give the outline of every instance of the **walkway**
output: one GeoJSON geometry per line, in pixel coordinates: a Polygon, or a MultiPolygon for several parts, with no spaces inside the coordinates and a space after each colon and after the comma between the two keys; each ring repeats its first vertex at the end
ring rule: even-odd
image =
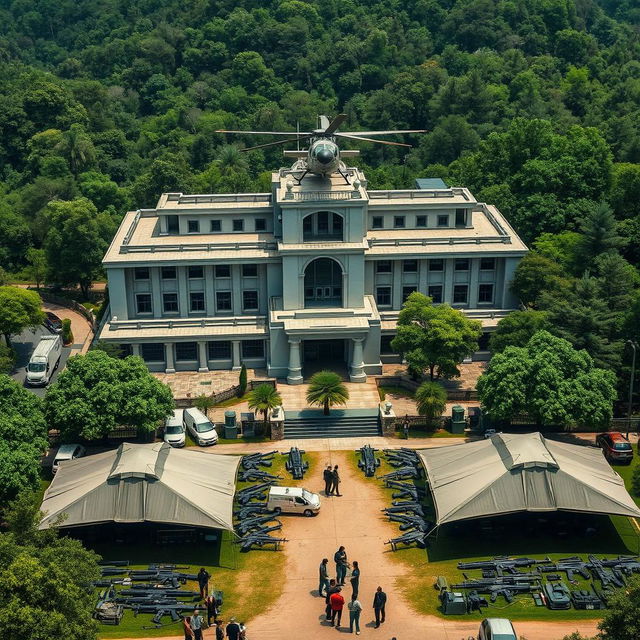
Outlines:
{"type": "MultiPolygon", "coordinates": [[[[358,409],[367,409],[376,408],[380,401],[376,384],[373,377],[369,377],[366,383],[359,383],[343,382],[349,393],[349,399],[344,407],[339,408],[358,409]]],[[[298,411],[307,408],[306,395],[309,385],[305,384],[296,385],[278,384],[278,391],[282,398],[282,403],[285,411],[298,411]]]]}
{"type": "Polygon", "coordinates": [[[73,342],[70,355],[83,354],[87,352],[93,338],[93,333],[90,325],[86,318],[80,313],[66,307],[50,303],[44,302],[42,307],[44,311],[49,311],[53,313],[62,320],[67,319],[71,319],[71,328],[73,335],[73,342]]]}

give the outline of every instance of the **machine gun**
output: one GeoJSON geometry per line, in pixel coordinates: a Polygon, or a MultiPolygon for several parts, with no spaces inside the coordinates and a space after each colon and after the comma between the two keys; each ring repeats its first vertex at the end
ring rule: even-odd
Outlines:
{"type": "Polygon", "coordinates": [[[375,457],[375,453],[377,450],[372,448],[368,443],[356,451],[360,453],[360,459],[358,462],[358,467],[364,471],[366,477],[374,477],[376,468],[380,466],[380,459],[375,457]]]}
{"type": "MultiPolygon", "coordinates": [[[[490,560],[483,561],[463,562],[459,562],[457,566],[460,569],[488,569],[496,571],[497,575],[501,576],[506,572],[512,574],[518,574],[518,567],[530,567],[542,562],[531,558],[510,558],[506,557],[496,557],[490,560]]],[[[549,559],[542,561],[547,563],[549,559]]]]}
{"type": "Polygon", "coordinates": [[[588,555],[589,561],[586,566],[592,573],[594,578],[598,579],[604,589],[611,586],[618,587],[623,587],[625,583],[621,572],[614,568],[606,567],[603,562],[593,555],[588,555]]]}
{"type": "Polygon", "coordinates": [[[280,529],[282,524],[264,528],[259,531],[249,533],[235,541],[235,543],[241,545],[241,551],[246,552],[250,550],[254,546],[262,547],[269,544],[273,544],[277,550],[281,542],[286,542],[286,538],[276,538],[269,535],[269,533],[280,529]]]}
{"type": "Polygon", "coordinates": [[[490,594],[490,603],[495,603],[499,595],[503,596],[508,603],[512,602],[515,595],[519,593],[530,593],[539,589],[539,582],[497,582],[494,580],[469,580],[462,583],[454,584],[450,587],[453,589],[469,589],[474,591],[478,594],[490,594]]]}
{"type": "Polygon", "coordinates": [[[276,482],[279,480],[283,479],[282,476],[270,474],[270,473],[256,469],[251,469],[249,470],[240,472],[239,478],[243,482],[266,481],[272,481],[276,482]]]}
{"type": "MultiPolygon", "coordinates": [[[[425,490],[414,485],[410,483],[392,479],[390,480],[386,480],[385,485],[389,488],[396,489],[404,493],[408,493],[412,495],[414,500],[422,499],[425,495],[425,490]]],[[[394,496],[395,499],[395,493],[394,496]]]]}
{"type": "Polygon", "coordinates": [[[405,466],[393,471],[378,477],[386,482],[390,480],[399,480],[414,479],[419,477],[419,471],[414,467],[405,466]]]}
{"type": "Polygon", "coordinates": [[[419,516],[406,514],[388,514],[389,520],[393,522],[401,523],[400,530],[404,531],[414,526],[419,528],[427,524],[423,518],[419,516]]]}
{"type": "Polygon", "coordinates": [[[261,529],[263,525],[271,521],[276,521],[281,526],[282,522],[272,515],[262,515],[264,516],[259,516],[247,518],[239,522],[236,528],[243,535],[253,530],[261,529]]]}
{"type": "Polygon", "coordinates": [[[266,503],[252,503],[241,507],[235,512],[236,518],[242,519],[256,515],[261,514],[271,513],[275,514],[275,511],[268,511],[266,503]]]}
{"type": "Polygon", "coordinates": [[[309,468],[309,463],[303,460],[303,455],[306,451],[301,450],[297,447],[292,447],[288,453],[288,459],[285,464],[286,470],[290,473],[294,479],[302,479],[306,470],[309,468]]]}
{"type": "Polygon", "coordinates": [[[264,453],[256,453],[243,456],[242,462],[242,466],[244,470],[256,469],[260,466],[271,467],[273,463],[273,458],[279,452],[275,451],[264,453]]]}
{"type": "Polygon", "coordinates": [[[619,556],[616,558],[608,559],[603,557],[600,561],[603,567],[611,568],[615,571],[617,571],[626,576],[630,576],[634,573],[640,573],[640,561],[638,560],[640,556],[619,556]]]}
{"type": "Polygon", "coordinates": [[[266,493],[271,486],[271,482],[264,482],[241,490],[236,493],[236,498],[240,505],[245,505],[253,499],[265,500],[266,496],[266,493]]]}
{"type": "Polygon", "coordinates": [[[387,515],[394,514],[409,513],[423,517],[424,515],[424,511],[422,507],[419,503],[409,501],[404,504],[398,504],[394,506],[385,508],[381,510],[387,515]]]}
{"type": "Polygon", "coordinates": [[[561,572],[566,573],[567,578],[570,582],[575,580],[575,574],[579,574],[585,579],[590,579],[591,575],[587,568],[587,564],[581,558],[574,556],[575,557],[562,558],[554,563],[543,561],[545,563],[537,567],[537,570],[542,573],[561,572]]]}
{"type": "Polygon", "coordinates": [[[388,540],[383,544],[390,544],[393,551],[397,550],[397,545],[402,544],[408,546],[415,544],[420,548],[425,548],[428,544],[426,539],[427,535],[421,531],[411,531],[401,536],[388,540]]]}
{"type": "Polygon", "coordinates": [[[394,467],[409,466],[419,466],[419,459],[415,450],[403,448],[405,449],[394,450],[384,449],[385,455],[389,464],[394,467]]]}

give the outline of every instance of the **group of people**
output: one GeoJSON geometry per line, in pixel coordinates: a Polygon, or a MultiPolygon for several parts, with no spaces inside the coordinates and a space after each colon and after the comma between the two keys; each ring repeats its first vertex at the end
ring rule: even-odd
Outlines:
{"type": "Polygon", "coordinates": [[[342,495],[339,491],[340,479],[338,465],[334,465],[333,469],[329,463],[323,472],[323,476],[325,484],[325,495],[330,496],[334,495],[341,497],[342,495]]]}
{"type": "MultiPolygon", "coordinates": [[[[319,595],[325,598],[325,619],[331,621],[331,626],[339,628],[341,623],[342,614],[345,604],[345,599],[341,592],[344,586],[348,570],[351,569],[350,581],[352,590],[351,597],[346,606],[349,612],[349,629],[352,634],[355,628],[356,635],[360,635],[360,616],[363,609],[362,605],[358,599],[360,576],[359,562],[349,563],[346,551],[344,546],[340,546],[334,555],[334,559],[336,570],[336,578],[329,578],[328,563],[328,558],[323,558],[319,567],[319,595]]],[[[375,627],[377,628],[385,622],[386,594],[379,585],[374,596],[373,605],[375,616],[375,627]]]]}
{"type": "Polygon", "coordinates": [[[211,576],[203,566],[197,574],[197,580],[201,598],[204,602],[207,619],[206,626],[200,609],[196,608],[192,616],[185,616],[182,621],[185,640],[203,640],[203,629],[212,627],[212,620],[215,627],[215,640],[246,640],[246,628],[243,622],[237,622],[233,617],[224,628],[224,622],[218,618],[219,614],[218,603],[214,594],[209,592],[209,581],[211,576]]]}

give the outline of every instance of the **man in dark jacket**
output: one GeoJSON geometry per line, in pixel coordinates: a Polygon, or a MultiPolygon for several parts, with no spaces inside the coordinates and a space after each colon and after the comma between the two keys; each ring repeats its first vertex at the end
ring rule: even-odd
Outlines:
{"type": "Polygon", "coordinates": [[[329,587],[326,592],[325,601],[325,615],[327,620],[329,620],[331,616],[330,596],[334,593],[338,592],[340,588],[337,584],[335,579],[331,579],[330,582],[329,587]]]}
{"type": "Polygon", "coordinates": [[[208,586],[209,580],[211,576],[203,566],[200,570],[197,575],[197,579],[199,586],[201,599],[205,599],[208,595],[208,586]]]}
{"type": "Polygon", "coordinates": [[[240,636],[240,625],[236,622],[235,618],[231,618],[229,623],[226,628],[226,635],[229,640],[239,640],[240,636]]]}
{"type": "Polygon", "coordinates": [[[331,492],[340,497],[341,496],[339,488],[340,481],[341,482],[338,470],[338,465],[335,465],[332,474],[332,479],[331,492]]]}
{"type": "Polygon", "coordinates": [[[375,595],[374,594],[373,606],[375,614],[375,628],[379,628],[380,624],[385,622],[385,607],[387,599],[386,593],[382,591],[382,587],[378,585],[375,595]]]}
{"type": "Polygon", "coordinates": [[[333,471],[332,473],[331,465],[327,465],[323,473],[323,477],[325,484],[325,495],[328,496],[332,495],[333,471]]]}

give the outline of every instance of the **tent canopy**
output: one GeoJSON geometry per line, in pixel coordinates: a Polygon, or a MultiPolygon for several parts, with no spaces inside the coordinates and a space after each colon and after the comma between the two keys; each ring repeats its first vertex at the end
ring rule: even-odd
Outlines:
{"type": "Polygon", "coordinates": [[[40,524],[41,529],[47,528],[63,514],[65,518],[62,527],[75,527],[108,522],[133,523],[146,521],[200,527],[233,530],[232,515],[236,473],[240,456],[217,455],[195,450],[174,448],[165,443],[146,444],[122,444],[118,449],[63,463],[45,494],[41,509],[45,514],[40,524]]]}
{"type": "Polygon", "coordinates": [[[640,511],[626,490],[622,479],[609,465],[599,449],[547,440],[539,433],[525,434],[499,434],[485,440],[419,451],[434,500],[437,525],[460,520],[525,511],[539,512],[559,510],[640,517],[640,511]]]}

